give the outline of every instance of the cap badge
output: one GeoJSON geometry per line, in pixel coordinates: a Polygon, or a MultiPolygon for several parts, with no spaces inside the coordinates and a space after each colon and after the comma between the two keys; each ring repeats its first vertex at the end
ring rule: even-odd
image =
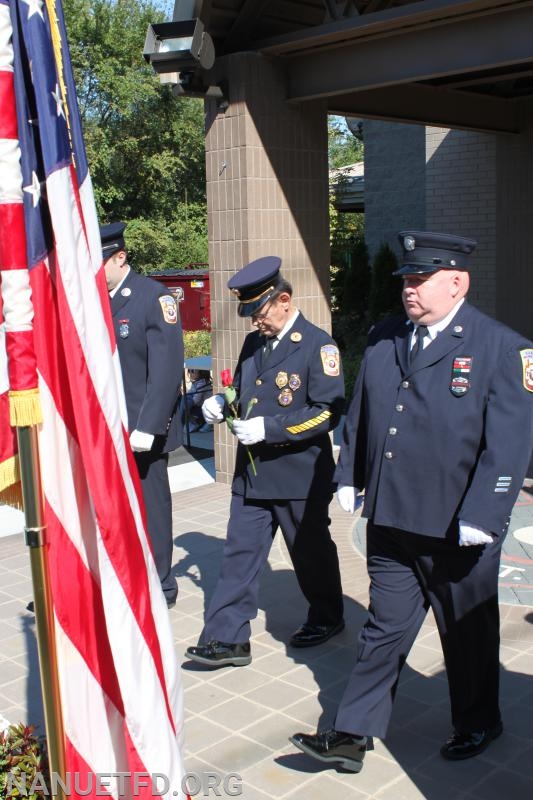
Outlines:
{"type": "Polygon", "coordinates": [[[278,402],[281,406],[285,407],[291,404],[293,400],[292,391],[288,388],[284,388],[278,396],[278,402]]]}
{"type": "Polygon", "coordinates": [[[415,238],[412,236],[405,236],[403,240],[403,242],[405,250],[409,251],[413,251],[415,249],[416,243],[415,238]]]}
{"type": "Polygon", "coordinates": [[[295,331],[290,334],[290,337],[291,341],[296,342],[300,342],[302,339],[302,334],[299,332],[295,331]]]}
{"type": "Polygon", "coordinates": [[[460,356],[454,358],[453,362],[452,371],[451,382],[449,387],[452,394],[459,397],[465,394],[470,389],[470,382],[469,378],[472,367],[473,358],[468,356],[460,356]]]}
{"type": "Polygon", "coordinates": [[[129,287],[125,287],[121,290],[120,294],[125,297],[127,297],[131,295],[131,290],[129,287]]]}
{"type": "Polygon", "coordinates": [[[451,259],[450,261],[450,265],[452,266],[456,266],[456,261],[455,259],[451,259]]]}
{"type": "Polygon", "coordinates": [[[275,382],[277,387],[281,389],[287,385],[288,381],[288,376],[286,372],[281,371],[276,375],[275,382]]]}

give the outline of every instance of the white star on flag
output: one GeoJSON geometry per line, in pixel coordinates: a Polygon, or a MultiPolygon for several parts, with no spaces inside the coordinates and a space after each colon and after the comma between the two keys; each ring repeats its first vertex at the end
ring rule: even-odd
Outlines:
{"type": "Polygon", "coordinates": [[[42,0],[22,0],[27,4],[28,8],[28,20],[35,14],[39,14],[40,18],[44,20],[43,11],[42,13],[43,4],[42,0]]]}
{"type": "Polygon", "coordinates": [[[66,119],[64,111],[64,103],[60,93],[59,85],[56,83],[55,91],[51,93],[56,103],[57,117],[62,116],[66,119]]]}
{"type": "Polygon", "coordinates": [[[30,186],[23,187],[23,190],[31,195],[33,203],[33,208],[36,208],[39,203],[41,196],[41,185],[37,175],[34,170],[32,173],[32,182],[30,186]]]}

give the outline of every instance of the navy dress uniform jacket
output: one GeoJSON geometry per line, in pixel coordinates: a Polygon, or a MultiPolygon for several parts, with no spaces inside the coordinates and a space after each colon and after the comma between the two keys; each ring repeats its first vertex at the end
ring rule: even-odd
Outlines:
{"type": "Polygon", "coordinates": [[[183,341],[179,313],[172,322],[172,305],[169,299],[176,305],[166,288],[152,279],[130,270],[120,288],[111,300],[112,314],[123,379],[128,417],[128,429],[130,433],[135,429],[156,435],[150,453],[170,452],[182,444],[182,429],[177,410],[184,360],[183,341]]]}
{"type": "Polygon", "coordinates": [[[245,338],[233,380],[240,400],[240,413],[244,418],[249,401],[255,401],[248,418],[262,415],[265,419],[265,441],[250,447],[258,475],[254,476],[245,448],[239,443],[232,491],[251,499],[302,499],[323,488],[330,493],[334,467],[331,442],[328,432],[338,425],[344,398],[344,381],[337,347],[328,334],[308,321],[299,313],[292,327],[281,339],[263,367],[262,362],[263,337],[256,330],[245,338]]]}
{"type": "Polygon", "coordinates": [[[464,302],[448,326],[418,356],[413,368],[408,367],[408,351],[411,326],[402,318],[389,319],[372,330],[349,409],[335,481],[366,490],[363,514],[377,524],[435,537],[457,536],[457,525],[450,527],[458,518],[486,529],[497,537],[505,536],[511,512],[526,473],[533,442],[533,398],[531,392],[531,342],[464,302]]]}

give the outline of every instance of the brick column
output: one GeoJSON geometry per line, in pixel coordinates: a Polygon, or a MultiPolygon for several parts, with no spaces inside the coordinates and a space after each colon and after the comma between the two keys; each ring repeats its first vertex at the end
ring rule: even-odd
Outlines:
{"type": "Polygon", "coordinates": [[[497,264],[496,260],[497,216],[496,136],[492,134],[432,127],[427,129],[426,144],[427,169],[426,174],[427,229],[471,237],[477,240],[478,244],[471,258],[471,285],[468,298],[479,309],[492,316],[497,316],[497,264]]]}
{"type": "MultiPolygon", "coordinates": [[[[330,327],[329,287],[329,229],[328,206],[327,119],[326,105],[321,101],[297,105],[287,104],[283,71],[258,55],[250,53],[228,56],[217,62],[217,80],[224,79],[228,83],[230,106],[225,112],[218,111],[213,99],[206,102],[206,164],[214,386],[220,388],[218,377],[222,368],[234,369],[243,340],[252,325],[236,315],[236,303],[226,286],[229,277],[251,260],[266,255],[277,255],[282,258],[282,273],[293,285],[296,304],[310,320],[326,329],[330,327]]],[[[215,461],[218,481],[229,482],[233,473],[234,441],[224,424],[215,428],[215,461]]]]}

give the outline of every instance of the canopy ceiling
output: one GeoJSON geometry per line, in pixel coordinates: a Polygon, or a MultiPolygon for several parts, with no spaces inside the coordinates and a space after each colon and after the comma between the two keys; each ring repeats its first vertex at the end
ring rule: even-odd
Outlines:
{"type": "Polygon", "coordinates": [[[217,57],[242,51],[256,51],[283,62],[287,71],[289,100],[297,102],[326,97],[330,113],[494,131],[519,132],[531,121],[533,86],[533,0],[176,0],[174,19],[199,16],[214,41],[217,57]]]}

